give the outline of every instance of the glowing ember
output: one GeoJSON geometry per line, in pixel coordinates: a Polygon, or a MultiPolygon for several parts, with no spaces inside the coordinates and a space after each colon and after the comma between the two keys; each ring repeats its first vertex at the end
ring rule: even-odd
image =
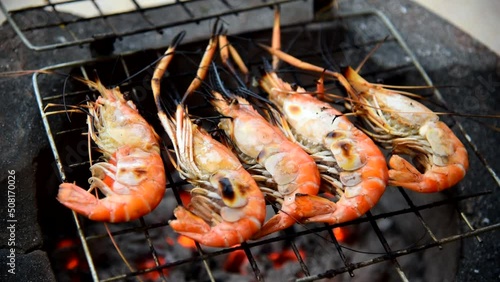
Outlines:
{"type": "Polygon", "coordinates": [[[65,266],[67,270],[74,270],[78,268],[80,264],[80,260],[79,259],[76,255],[72,255],[68,260],[65,265],[65,266]]]}
{"type": "Polygon", "coordinates": [[[172,238],[168,237],[165,238],[167,239],[165,239],[167,243],[167,244],[171,245],[171,246],[175,244],[175,242],[172,238]]]}
{"type": "MultiPolygon", "coordinates": [[[[155,270],[141,275],[141,278],[147,281],[156,281],[160,280],[160,274],[158,270],[155,270]]],[[[138,264],[138,269],[143,270],[152,268],[157,266],[153,258],[150,258],[138,264]]],[[[158,261],[160,265],[162,265],[166,263],[166,262],[165,258],[159,256],[158,261]]],[[[168,275],[168,271],[169,270],[165,269],[160,270],[162,271],[164,275],[168,275]]]]}
{"type": "MultiPolygon", "coordinates": [[[[277,269],[281,268],[284,264],[290,261],[298,261],[298,259],[293,250],[287,249],[282,251],[284,252],[274,252],[269,254],[268,257],[273,263],[273,266],[277,269]]],[[[305,253],[303,250],[299,250],[299,253],[302,258],[305,258],[305,253]]]]}
{"type": "Polygon", "coordinates": [[[335,237],[338,242],[345,242],[348,236],[348,232],[346,228],[340,227],[335,227],[337,228],[333,228],[333,232],[335,237]]]}
{"type": "Polygon", "coordinates": [[[62,239],[57,243],[56,248],[57,249],[69,248],[75,246],[77,244],[76,240],[72,239],[62,239]]]}
{"type": "Polygon", "coordinates": [[[180,235],[177,240],[177,241],[181,246],[185,247],[185,248],[196,249],[196,246],[195,241],[183,235],[180,235]]]}
{"type": "Polygon", "coordinates": [[[226,261],[225,262],[223,267],[225,271],[235,273],[239,273],[245,275],[247,274],[246,267],[246,266],[249,262],[247,257],[244,251],[242,250],[235,250],[229,254],[226,261]]]}
{"type": "Polygon", "coordinates": [[[56,245],[56,250],[66,254],[67,259],[64,260],[63,263],[66,270],[73,271],[82,268],[82,262],[79,257],[78,254],[77,249],[75,248],[78,244],[80,242],[76,239],[67,238],[59,241],[56,245]]]}
{"type": "Polygon", "coordinates": [[[179,194],[182,204],[186,207],[190,204],[191,200],[191,194],[188,192],[183,190],[179,190],[179,194]]]}

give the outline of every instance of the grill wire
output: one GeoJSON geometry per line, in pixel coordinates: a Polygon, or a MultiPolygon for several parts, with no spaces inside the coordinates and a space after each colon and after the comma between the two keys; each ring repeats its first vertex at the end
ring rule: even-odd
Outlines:
{"type": "MultiPolygon", "coordinates": [[[[458,202],[489,194],[488,190],[473,194],[457,195],[452,191],[445,192],[443,200],[429,201],[423,204],[415,203],[405,190],[396,188],[404,199],[407,206],[382,213],[368,213],[360,219],[338,225],[315,225],[301,230],[289,229],[272,238],[247,242],[236,247],[217,250],[196,246],[196,255],[162,263],[158,251],[168,248],[153,239],[150,233],[158,229],[169,228],[167,220],[172,215],[162,209],[163,219],[147,217],[132,224],[110,226],[113,236],[118,240],[132,234],[136,240],[140,237],[154,262],[155,266],[135,271],[124,271],[104,278],[94,261],[96,257],[90,245],[96,242],[108,240],[108,233],[91,233],[93,223],[77,215],[73,215],[92,279],[96,281],[114,281],[133,278],[146,273],[156,272],[164,280],[168,279],[161,270],[189,265],[194,262],[201,263],[210,281],[216,281],[212,259],[242,250],[249,262],[254,277],[258,282],[265,279],[254,252],[260,246],[266,246],[278,242],[289,242],[303,274],[295,281],[313,281],[346,273],[353,276],[367,266],[389,261],[402,281],[409,281],[406,272],[398,261],[399,257],[432,248],[441,248],[444,244],[470,237],[480,240],[479,234],[500,228],[499,223],[475,229],[469,222],[464,213],[460,212],[458,202]],[[369,222],[383,248],[385,253],[363,261],[351,262],[347,259],[344,247],[336,240],[331,227],[354,226],[369,222]],[[402,249],[392,249],[377,221],[407,214],[413,214],[425,229],[430,241],[402,249]],[[343,264],[321,271],[311,272],[294,241],[301,237],[326,231],[329,237],[325,239],[334,245],[343,264]],[[452,206],[456,208],[464,224],[469,230],[442,238],[437,238],[420,211],[437,208],[441,206],[452,206]]],[[[329,62],[338,70],[338,64],[356,65],[378,41],[388,36],[381,46],[380,56],[375,54],[361,73],[370,81],[380,78],[390,79],[394,76],[405,79],[408,85],[432,85],[427,75],[390,22],[378,11],[363,11],[355,13],[338,15],[334,19],[283,27],[285,50],[303,60],[321,65],[329,62]],[[334,51],[325,55],[320,49],[327,33],[335,40],[326,44],[334,51]],[[311,49],[300,44],[308,41],[317,48],[311,49]],[[383,64],[369,63],[383,60],[383,64]]],[[[44,108],[50,103],[76,105],[88,99],[95,99],[97,94],[87,88],[57,75],[35,74],[33,78],[34,89],[61,180],[74,182],[85,188],[88,172],[87,136],[81,134],[87,131],[84,115],[70,115],[71,123],[64,114],[46,116],[44,108]]],[[[123,93],[128,93],[144,115],[156,128],[160,128],[153,110],[149,86],[152,67],[132,79],[121,83],[126,78],[136,73],[161,56],[165,48],[155,50],[148,50],[115,57],[67,63],[45,68],[53,71],[94,79],[93,72],[97,73],[105,85],[119,85],[123,93]]],[[[229,13],[245,13],[247,8],[234,9],[227,3],[229,11],[203,18],[192,17],[189,21],[159,24],[151,21],[147,14],[150,9],[140,7],[126,15],[139,15],[149,26],[122,32],[118,31],[110,22],[112,17],[101,13],[95,18],[68,20],[61,16],[51,26],[79,24],[100,20],[114,32],[98,35],[100,39],[111,37],[118,38],[148,31],[160,32],[164,28],[172,26],[181,28],[185,24],[211,19],[229,13]]],[[[36,26],[20,27],[14,22],[15,28],[27,45],[36,50],[69,46],[92,42],[97,36],[80,38],[68,29],[74,40],[61,43],[36,44],[29,41],[27,34],[43,27],[36,26]]],[[[178,178],[171,165],[167,165],[168,182],[166,196],[180,203],[179,191],[187,184],[178,178]]],[[[282,64],[281,69],[286,79],[311,89],[314,85],[313,77],[282,64]]],[[[251,38],[256,41],[269,42],[270,29],[232,38],[233,44],[241,49],[252,45],[246,38],[251,38]]],[[[191,61],[191,68],[197,64],[207,40],[181,46],[183,50],[193,50],[180,56],[191,61]]],[[[255,71],[262,63],[263,51],[255,54],[244,54],[250,67],[255,71]]],[[[173,72],[174,66],[166,80],[171,82],[179,78],[187,80],[193,77],[193,70],[173,72]]],[[[452,118],[446,118],[446,122],[457,127],[460,139],[470,140],[458,122],[452,118]]],[[[446,107],[438,90],[433,90],[432,97],[435,102],[431,107],[446,107]]],[[[50,3],[32,10],[51,8],[57,15],[57,4],[50,3]]],[[[496,175],[482,157],[478,154],[485,167],[498,183],[496,175]]],[[[9,11],[9,21],[13,22],[22,11],[9,11]]],[[[176,1],[173,5],[181,7],[189,14],[190,9],[184,2],[176,1]]],[[[333,92],[342,93],[341,89],[331,82],[328,86],[333,92]]],[[[474,143],[466,142],[472,151],[477,154],[474,143]]],[[[176,89],[185,89],[181,82],[176,89]]],[[[269,3],[262,2],[262,6],[269,7],[269,3]]],[[[163,87],[163,96],[169,88],[163,87]]],[[[98,154],[92,153],[96,162],[98,154]]],[[[199,105],[203,110],[207,105],[199,105]]],[[[292,280],[297,277],[285,277],[292,280]]]]}
{"type": "MultiPolygon", "coordinates": [[[[7,19],[23,42],[31,49],[39,51],[98,42],[102,41],[129,38],[139,34],[144,41],[146,36],[152,40],[155,35],[163,34],[164,30],[191,24],[196,24],[219,17],[249,12],[269,7],[270,4],[263,0],[231,1],[221,0],[211,1],[189,0],[158,0],[153,2],[146,0],[128,0],[128,5],[120,4],[126,7],[124,11],[117,5],[104,5],[105,3],[94,0],[70,0],[62,1],[46,0],[47,4],[18,9],[9,10],[0,1],[0,7],[7,19]],[[76,17],[63,13],[68,10],[75,11],[88,11],[81,17],[76,17]],[[35,35],[42,30],[50,31],[52,36],[40,38],[35,35]],[[87,27],[92,26],[96,28],[91,30],[87,27]],[[123,24],[125,16],[127,24],[123,24]]],[[[271,4],[282,4],[294,2],[299,0],[276,0],[271,4]]]]}

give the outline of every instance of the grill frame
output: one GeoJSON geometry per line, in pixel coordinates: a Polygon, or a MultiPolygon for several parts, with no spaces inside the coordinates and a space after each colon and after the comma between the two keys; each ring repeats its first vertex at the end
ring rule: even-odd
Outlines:
{"type": "MultiPolygon", "coordinates": [[[[473,236],[499,228],[499,224],[492,224],[492,225],[474,230],[469,224],[470,231],[438,240],[428,244],[419,245],[411,249],[396,251],[392,251],[386,248],[386,254],[371,260],[354,263],[349,263],[345,261],[345,265],[341,268],[333,269],[314,275],[299,279],[297,281],[312,281],[327,277],[331,277],[337,274],[347,272],[353,275],[353,270],[365,266],[383,261],[389,260],[393,261],[395,267],[404,282],[406,278],[404,272],[398,264],[396,258],[400,256],[438,246],[450,242],[473,236]]],[[[217,252],[201,255],[193,260],[180,261],[163,265],[157,264],[157,267],[141,271],[126,274],[123,276],[117,276],[112,279],[107,279],[102,281],[111,281],[129,277],[134,275],[169,267],[179,264],[191,262],[195,260],[207,260],[213,257],[239,249],[244,250],[253,268],[256,279],[261,281],[262,277],[254,258],[251,254],[252,247],[286,239],[295,238],[306,233],[317,232],[323,230],[331,230],[332,227],[343,226],[369,221],[372,225],[377,226],[376,219],[385,217],[389,214],[385,214],[374,216],[368,214],[367,217],[348,223],[311,229],[302,233],[278,236],[279,237],[264,240],[253,243],[242,244],[241,247],[226,249],[217,252]]],[[[343,14],[339,17],[348,17],[365,13],[374,14],[389,24],[392,34],[394,38],[408,54],[412,58],[412,62],[421,74],[423,78],[432,86],[432,83],[427,75],[390,22],[379,11],[372,11],[360,12],[352,14],[343,14]]],[[[57,148],[56,143],[53,139],[49,122],[43,112],[43,99],[40,95],[40,90],[38,87],[38,74],[33,75],[33,82],[43,121],[46,128],[50,143],[54,151],[54,156],[58,165],[61,169],[61,179],[66,179],[60,157],[57,153],[57,148]]],[[[414,205],[409,201],[410,208],[397,211],[388,215],[390,216],[400,213],[413,213],[420,218],[418,211],[427,208],[431,208],[438,205],[449,203],[448,201],[441,203],[432,203],[428,205],[414,205]]],[[[84,233],[79,222],[79,217],[75,215],[75,219],[82,243],[85,249],[89,238],[84,233]]],[[[46,69],[57,69],[71,66],[72,65],[86,64],[88,61],[77,62],[50,67],[46,69]]],[[[489,169],[488,163],[484,161],[485,166],[498,183],[498,179],[493,171],[489,169]]],[[[467,136],[466,132],[457,121],[454,121],[464,136],[467,136]]],[[[91,265],[92,257],[86,248],[86,254],[89,260],[89,265],[91,265]]],[[[456,201],[461,200],[465,197],[452,197],[449,201],[456,201]]],[[[437,89],[435,92],[436,98],[444,100],[437,89]]],[[[336,243],[337,248],[341,257],[342,255],[342,248],[336,243]]],[[[404,190],[399,189],[403,196],[407,194],[404,190]]],[[[480,159],[484,160],[478,152],[474,150],[480,159]]],[[[204,252],[198,245],[198,250],[200,254],[204,252]]],[[[473,143],[469,142],[470,147],[475,148],[473,143]]],[[[97,272],[93,278],[98,281],[97,272]]],[[[466,216],[462,214],[464,221],[467,222],[466,216]]],[[[146,231],[150,229],[144,225],[143,227],[146,231]]],[[[480,196],[481,194],[471,195],[471,197],[480,196]]],[[[335,242],[335,237],[331,236],[332,241],[335,242]]],[[[304,273],[308,272],[307,268],[303,269],[304,273]]],[[[178,185],[174,180],[172,185],[178,185]]],[[[144,237],[148,238],[147,232],[144,237]]]]}
{"type": "Polygon", "coordinates": [[[103,12],[103,10],[95,0],[69,0],[64,2],[48,2],[47,4],[11,10],[7,9],[4,4],[0,2],[0,9],[16,33],[27,47],[36,51],[42,51],[73,46],[82,46],[88,44],[112,44],[117,39],[121,39],[137,35],[143,35],[150,32],[162,35],[169,28],[212,20],[217,17],[222,18],[226,16],[262,9],[275,5],[297,2],[300,0],[277,0],[267,4],[265,0],[247,1],[239,1],[238,5],[249,5],[243,7],[233,6],[225,0],[211,1],[219,3],[228,9],[224,11],[216,11],[206,15],[195,15],[192,11],[200,10],[199,4],[206,1],[195,0],[167,2],[163,4],[145,8],[140,6],[141,0],[130,0],[136,8],[122,12],[103,12]],[[97,11],[98,15],[79,18],[77,17],[65,20],[65,14],[58,11],[61,6],[75,3],[88,3],[97,11]],[[119,32],[119,28],[110,21],[113,17],[120,17],[124,15],[132,16],[137,15],[142,18],[138,23],[147,23],[148,27],[133,27],[129,30],[119,32]],[[145,13],[161,9],[177,9],[186,12],[186,18],[172,22],[161,22],[166,19],[148,17],[145,13]],[[38,24],[35,21],[34,26],[23,27],[22,17],[30,18],[29,11],[54,12],[58,20],[52,23],[48,16],[43,20],[47,23],[38,24]],[[48,43],[36,42],[36,36],[28,34],[28,32],[40,32],[52,28],[63,28],[68,38],[63,35],[48,43]],[[87,27],[100,23],[111,31],[106,33],[90,32],[87,27]],[[88,35],[79,38],[74,30],[83,29],[88,35]],[[68,27],[73,24],[77,25],[73,30],[68,27]],[[55,43],[56,39],[64,42],[55,43]],[[21,20],[14,18],[19,16],[21,20]]]}

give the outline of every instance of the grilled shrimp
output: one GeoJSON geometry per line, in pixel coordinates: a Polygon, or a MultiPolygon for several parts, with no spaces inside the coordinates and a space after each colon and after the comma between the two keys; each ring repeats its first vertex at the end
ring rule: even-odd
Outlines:
{"type": "MultiPolygon", "coordinates": [[[[387,184],[388,175],[386,162],[384,156],[371,139],[358,129],[343,115],[329,104],[321,101],[309,94],[302,88],[298,87],[294,89],[287,83],[283,81],[273,72],[266,72],[258,83],[267,92],[271,101],[281,110],[289,127],[281,127],[286,133],[294,137],[317,162],[323,181],[322,188],[328,191],[331,187],[335,188],[333,194],[338,194],[338,199],[335,203],[325,198],[318,196],[303,197],[298,195],[296,199],[298,210],[305,218],[302,222],[315,222],[338,223],[355,219],[363,215],[377,203],[384,192],[387,184]]],[[[276,10],[273,32],[272,48],[262,45],[260,46],[271,52],[273,56],[273,69],[277,68],[280,59],[300,67],[317,70],[314,66],[301,61],[279,50],[279,10],[276,10]]],[[[323,85],[319,82],[318,87],[319,92],[323,93],[323,85]]],[[[344,81],[340,75],[339,80],[344,81]]],[[[329,74],[332,72],[324,71],[329,74]]]]}
{"type": "Polygon", "coordinates": [[[190,203],[187,207],[179,206],[174,210],[175,220],[169,221],[170,226],[177,232],[189,237],[204,245],[214,247],[229,247],[243,242],[251,238],[261,227],[265,219],[266,210],[264,197],[252,176],[245,170],[236,155],[228,148],[214,139],[205,131],[190,120],[183,105],[178,105],[174,116],[168,117],[161,107],[160,100],[160,87],[159,83],[173,55],[177,42],[166,51],[165,55],[156,68],[152,81],[152,88],[158,110],[158,116],[173,145],[175,153],[174,163],[181,176],[191,183],[194,187],[191,191],[192,198],[190,203]]]}
{"type": "Polygon", "coordinates": [[[118,88],[112,89],[106,89],[99,81],[95,82],[83,80],[88,85],[98,90],[101,95],[96,102],[89,103],[89,134],[103,153],[103,158],[107,161],[96,163],[89,168],[93,176],[89,179],[90,187],[88,191],[72,183],[61,183],[57,198],[59,202],[78,213],[96,221],[119,222],[134,220],[151,212],[159,203],[163,197],[166,187],[166,180],[163,162],[161,158],[158,137],[154,130],[138,112],[133,102],[125,100],[118,88]],[[100,199],[91,193],[96,187],[107,197],[100,199]]]}
{"type": "Polygon", "coordinates": [[[268,72],[260,79],[260,85],[269,95],[270,100],[279,107],[291,128],[291,132],[295,137],[316,160],[323,180],[335,188],[339,198],[336,203],[318,196],[305,198],[297,196],[297,208],[306,218],[303,222],[315,222],[338,223],[355,219],[363,215],[377,203],[384,192],[387,182],[387,166],[384,156],[372,140],[359,130],[344,116],[329,104],[321,101],[309,94],[303,89],[299,87],[294,89],[287,83],[283,81],[273,72],[268,72]]]}
{"type": "Polygon", "coordinates": [[[436,192],[450,187],[462,180],[468,168],[468,154],[462,143],[444,123],[440,121],[437,115],[423,105],[412,99],[400,94],[377,85],[371,84],[365,80],[351,68],[347,68],[343,74],[324,69],[300,60],[275,48],[259,44],[263,48],[273,55],[290,64],[303,69],[324,74],[336,78],[346,90],[352,101],[352,110],[363,118],[374,132],[369,135],[382,144],[388,144],[395,154],[389,161],[389,184],[399,186],[416,191],[426,193],[436,192]],[[399,153],[412,156],[419,169],[398,155],[399,153]]]}
{"type": "Polygon", "coordinates": [[[318,194],[320,182],[319,172],[315,162],[299,145],[289,140],[278,127],[273,126],[256,111],[244,98],[236,96],[230,101],[224,98],[220,93],[212,91],[213,98],[211,102],[222,115],[229,117],[220,121],[219,127],[223,129],[236,147],[250,162],[255,161],[267,171],[267,175],[257,178],[259,183],[266,182],[267,176],[271,177],[278,189],[273,189],[261,187],[267,197],[273,198],[282,205],[280,211],[265,223],[261,230],[253,237],[256,239],[291,226],[296,222],[301,220],[303,216],[299,211],[297,197],[308,198],[318,194]]]}
{"type": "Polygon", "coordinates": [[[383,144],[388,144],[394,154],[390,159],[389,181],[391,185],[399,186],[419,192],[430,193],[446,189],[456,184],[464,177],[469,164],[467,151],[464,146],[445,123],[441,122],[436,114],[420,103],[408,97],[377,85],[373,85],[362,78],[356,71],[349,67],[345,70],[344,75],[350,84],[356,91],[351,97],[356,102],[353,106],[353,110],[362,117],[373,131],[371,135],[374,139],[383,144]],[[414,162],[418,169],[398,154],[404,154],[413,157],[414,162]]]}

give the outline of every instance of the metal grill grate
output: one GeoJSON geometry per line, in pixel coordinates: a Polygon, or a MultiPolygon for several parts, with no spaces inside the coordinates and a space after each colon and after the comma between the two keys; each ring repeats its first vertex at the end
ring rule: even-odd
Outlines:
{"type": "MultiPolygon", "coordinates": [[[[430,223],[431,218],[422,214],[428,210],[439,212],[442,207],[456,209],[458,202],[488,194],[487,191],[474,194],[457,195],[452,191],[431,196],[410,194],[399,188],[389,188],[381,201],[388,201],[389,194],[399,199],[386,210],[380,209],[378,205],[364,217],[354,221],[337,225],[323,225],[299,226],[285,231],[272,238],[244,243],[237,247],[218,250],[197,246],[195,251],[173,255],[168,252],[174,250],[165,240],[165,236],[175,236],[169,230],[167,221],[174,206],[180,202],[179,191],[185,183],[178,180],[175,173],[168,174],[169,180],[166,196],[162,205],[150,215],[138,222],[111,226],[113,235],[121,247],[134,243],[139,244],[141,253],[153,259],[155,266],[132,271],[127,270],[123,267],[103,273],[101,269],[102,246],[107,242],[107,234],[96,227],[96,223],[74,216],[92,278],[97,281],[115,281],[150,273],[158,273],[159,277],[165,279],[162,269],[173,270],[177,268],[205,271],[201,276],[213,281],[217,281],[220,269],[214,268],[214,261],[238,251],[243,251],[253,273],[248,275],[261,282],[266,275],[262,269],[264,262],[260,259],[261,253],[275,245],[289,245],[296,257],[300,268],[298,274],[282,278],[300,281],[312,281],[348,273],[352,276],[361,273],[370,265],[388,263],[401,281],[408,281],[408,273],[413,272],[401,264],[400,257],[432,248],[443,248],[445,244],[500,228],[499,223],[475,229],[468,222],[464,214],[458,211],[469,231],[450,233],[430,223]],[[368,223],[371,230],[362,236],[375,236],[382,247],[382,252],[373,252],[366,246],[359,250],[366,253],[365,259],[353,262],[346,253],[350,250],[337,241],[331,227],[345,226],[349,227],[366,226],[368,223]],[[400,247],[396,242],[388,238],[387,229],[381,227],[383,219],[393,219],[401,216],[416,219],[425,233],[425,242],[419,241],[413,246],[400,247]],[[297,242],[303,238],[307,241],[334,246],[341,264],[318,268],[315,260],[302,255],[297,242]],[[161,261],[161,256],[167,256],[166,262],[161,261]]],[[[286,51],[306,61],[323,65],[326,61],[355,66],[376,42],[388,36],[380,49],[367,64],[362,74],[373,82],[373,77],[384,78],[389,85],[392,79],[397,79],[397,84],[418,85],[431,84],[430,80],[394,28],[383,15],[376,11],[367,11],[353,14],[343,14],[328,22],[314,22],[286,27],[282,29],[286,51]],[[321,46],[332,51],[328,54],[321,52],[321,46]]],[[[77,104],[97,94],[79,84],[74,85],[54,75],[34,74],[33,81],[40,109],[62,181],[75,181],[85,188],[88,171],[87,137],[80,134],[86,131],[84,115],[71,115],[71,124],[65,115],[44,116],[43,110],[48,103],[77,104]],[[65,94],[60,93],[66,85],[65,94]]],[[[159,129],[148,84],[152,73],[152,67],[122,84],[125,78],[145,68],[162,54],[163,49],[133,53],[129,55],[82,62],[73,62],[46,68],[58,72],[87,77],[94,69],[106,86],[119,84],[123,92],[128,92],[148,120],[159,129]]],[[[188,71],[174,65],[170,70],[169,82],[192,78],[206,41],[180,46],[185,52],[181,59],[188,59],[188,71]]],[[[249,40],[269,42],[270,29],[232,38],[233,44],[242,50],[256,49],[249,40]]],[[[314,86],[314,77],[282,65],[283,74],[287,80],[309,87],[314,86]]],[[[242,53],[253,70],[262,64],[261,58],[268,55],[259,50],[242,53]]],[[[444,102],[439,92],[435,90],[433,97],[437,104],[444,102]]],[[[457,122],[450,118],[447,122],[463,130],[457,122]]],[[[342,92],[331,83],[330,88],[334,92],[342,92]]],[[[180,89],[186,89],[181,85],[175,85],[180,89]]],[[[488,164],[484,163],[485,169],[489,170],[488,164]]],[[[150,26],[152,31],[159,26],[150,26]]],[[[171,166],[167,166],[172,173],[171,166]]]]}
{"type": "MultiPolygon", "coordinates": [[[[72,0],[60,1],[48,0],[46,4],[10,10],[0,1],[0,8],[18,35],[29,48],[38,51],[85,44],[113,44],[117,38],[123,42],[123,46],[135,46],[134,50],[145,49],[140,43],[148,42],[146,46],[152,47],[164,35],[180,32],[175,27],[194,29],[188,26],[204,24],[215,18],[220,18],[229,22],[233,22],[238,14],[247,14],[252,16],[246,20],[241,17],[237,17],[237,21],[242,21],[240,27],[244,31],[254,30],[259,27],[260,21],[252,20],[273,4],[283,4],[297,2],[297,0],[281,0],[275,1],[271,4],[262,0],[238,1],[208,1],[190,0],[186,1],[172,0],[129,0],[118,3],[92,0],[72,0]],[[36,35],[43,31],[51,36],[41,37],[36,35]]],[[[298,17],[304,17],[308,13],[300,13],[298,17]]]]}

